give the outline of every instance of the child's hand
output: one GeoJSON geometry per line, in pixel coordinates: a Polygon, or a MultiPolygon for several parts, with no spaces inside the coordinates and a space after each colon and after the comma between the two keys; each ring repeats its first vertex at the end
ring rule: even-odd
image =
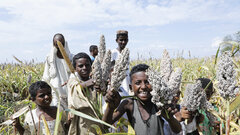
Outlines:
{"type": "Polygon", "coordinates": [[[107,103],[108,101],[108,107],[112,109],[116,109],[120,103],[121,99],[121,97],[117,91],[113,90],[114,91],[108,90],[107,94],[106,95],[106,99],[105,99],[107,103]]]}
{"type": "Polygon", "coordinates": [[[174,114],[177,120],[180,122],[182,121],[182,117],[181,112],[178,112],[174,114]]]}
{"type": "Polygon", "coordinates": [[[191,117],[191,112],[187,110],[187,108],[186,107],[182,107],[180,111],[181,113],[182,118],[185,119],[190,119],[191,117]]]}
{"type": "Polygon", "coordinates": [[[16,128],[21,126],[19,119],[20,118],[15,118],[13,121],[12,125],[15,127],[16,127],[16,128]]]}
{"type": "Polygon", "coordinates": [[[13,124],[12,125],[18,130],[20,135],[23,135],[24,131],[24,129],[21,125],[19,119],[20,118],[15,118],[13,124]]]}
{"type": "Polygon", "coordinates": [[[85,87],[83,88],[89,87],[94,85],[94,83],[93,79],[90,79],[86,81],[82,83],[81,82],[82,87],[85,87]]]}
{"type": "Polygon", "coordinates": [[[161,114],[163,118],[164,117],[167,121],[167,119],[173,118],[173,115],[178,112],[177,108],[176,108],[171,104],[166,105],[163,107],[166,109],[163,109],[161,114]]]}

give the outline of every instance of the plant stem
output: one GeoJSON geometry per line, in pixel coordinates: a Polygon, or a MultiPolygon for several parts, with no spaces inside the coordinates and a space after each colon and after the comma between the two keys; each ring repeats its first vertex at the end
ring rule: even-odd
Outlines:
{"type": "Polygon", "coordinates": [[[227,107],[226,105],[227,109],[226,120],[226,133],[224,134],[229,135],[230,127],[230,112],[229,105],[230,107],[230,102],[231,101],[227,100],[227,107]]]}

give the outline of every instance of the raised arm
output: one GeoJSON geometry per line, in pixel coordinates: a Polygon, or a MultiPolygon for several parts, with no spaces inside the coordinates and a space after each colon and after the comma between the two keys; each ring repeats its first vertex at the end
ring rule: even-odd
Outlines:
{"type": "Polygon", "coordinates": [[[167,111],[163,110],[161,116],[164,117],[165,120],[167,120],[169,124],[171,129],[174,133],[178,133],[182,130],[180,122],[175,118],[174,117],[173,115],[176,113],[177,109],[173,110],[170,108],[169,107],[167,111]]]}
{"type": "Polygon", "coordinates": [[[108,91],[106,95],[106,101],[108,104],[103,117],[102,120],[110,124],[112,124],[116,121],[126,112],[126,108],[127,102],[126,100],[122,102],[121,103],[120,105],[121,98],[118,92],[116,91],[108,91]]]}

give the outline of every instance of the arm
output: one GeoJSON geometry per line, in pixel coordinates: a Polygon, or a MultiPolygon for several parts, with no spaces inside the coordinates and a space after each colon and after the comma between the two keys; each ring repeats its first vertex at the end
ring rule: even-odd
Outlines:
{"type": "Polygon", "coordinates": [[[118,92],[116,91],[111,91],[109,90],[106,95],[106,101],[108,104],[107,108],[106,109],[103,117],[102,120],[110,124],[112,124],[120,118],[126,111],[126,109],[125,109],[128,102],[129,101],[125,100],[120,104],[121,97],[120,96],[118,92]],[[115,112],[114,110],[117,108],[117,109],[115,112]],[[119,104],[119,108],[118,106],[119,104]]]}
{"type": "Polygon", "coordinates": [[[23,135],[25,130],[24,129],[21,125],[19,119],[20,118],[15,118],[17,119],[14,119],[13,125],[18,131],[20,135],[23,135]]]}
{"type": "Polygon", "coordinates": [[[178,120],[173,117],[173,114],[178,110],[174,110],[174,111],[169,108],[167,111],[163,110],[161,116],[164,117],[165,120],[167,120],[171,128],[171,129],[174,133],[178,133],[182,130],[181,125],[178,120]],[[168,114],[166,114],[167,112],[168,114]],[[166,116],[168,115],[168,117],[166,116]]]}
{"type": "Polygon", "coordinates": [[[78,82],[76,79],[77,78],[70,78],[67,84],[68,90],[68,108],[73,108],[77,110],[84,108],[89,107],[89,103],[86,101],[88,100],[86,96],[85,98],[83,91],[78,82]]]}

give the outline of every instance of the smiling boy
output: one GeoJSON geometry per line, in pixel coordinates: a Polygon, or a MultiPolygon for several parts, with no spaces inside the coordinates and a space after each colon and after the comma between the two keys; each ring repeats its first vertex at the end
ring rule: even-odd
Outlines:
{"type": "MultiPolygon", "coordinates": [[[[41,118],[42,114],[46,120],[51,134],[55,133],[54,132],[56,115],[57,113],[57,107],[53,106],[49,106],[52,100],[51,88],[46,82],[42,81],[38,81],[34,83],[29,87],[29,91],[31,98],[31,100],[34,101],[37,106],[37,108],[26,114],[24,122],[24,127],[22,127],[18,119],[17,118],[14,124],[14,125],[19,132],[20,135],[40,134],[39,135],[47,134],[45,127],[41,118]],[[36,127],[36,132],[35,130],[36,127]]],[[[64,135],[66,131],[67,132],[64,128],[66,123],[66,115],[64,111],[63,112],[63,113],[60,126],[57,134],[62,135],[64,135]]]]}
{"type": "MultiPolygon", "coordinates": [[[[92,109],[91,110],[91,105],[87,101],[91,100],[95,101],[96,99],[96,93],[95,89],[93,92],[93,87],[95,87],[96,88],[94,84],[93,79],[90,78],[91,66],[91,60],[89,56],[85,53],[77,53],[73,58],[73,65],[75,69],[75,75],[73,74],[70,75],[70,78],[67,85],[68,87],[68,108],[76,110],[91,116],[96,117],[96,116],[92,109]]],[[[72,119],[68,135],[84,135],[86,134],[91,135],[95,134],[95,130],[90,126],[94,124],[99,124],[94,122],[87,119],[85,119],[76,115],[71,116],[72,119]]]]}
{"type": "MultiPolygon", "coordinates": [[[[163,135],[163,121],[160,116],[156,116],[156,112],[158,112],[156,105],[151,102],[151,97],[152,97],[150,93],[152,89],[151,90],[151,85],[149,84],[147,75],[145,73],[149,66],[144,64],[140,64],[133,67],[130,73],[131,83],[131,89],[133,90],[134,94],[139,100],[138,100],[131,98],[125,100],[120,103],[121,98],[117,90],[113,91],[108,91],[107,95],[106,96],[106,100],[109,104],[104,114],[103,119],[105,121],[111,124],[112,124],[116,121],[126,112],[127,112],[128,119],[130,123],[134,129],[136,134],[139,135],[163,135]]],[[[178,121],[174,118],[173,118],[172,114],[169,114],[169,118],[165,118],[169,123],[169,124],[173,131],[177,133],[181,131],[181,126],[178,121]]],[[[163,112],[161,116],[166,117],[163,112]]]]}

